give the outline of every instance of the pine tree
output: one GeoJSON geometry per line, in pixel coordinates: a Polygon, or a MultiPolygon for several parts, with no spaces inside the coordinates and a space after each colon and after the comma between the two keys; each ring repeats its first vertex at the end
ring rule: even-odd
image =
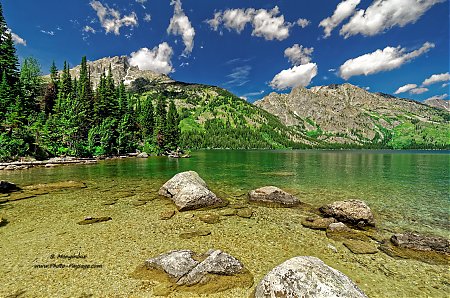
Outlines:
{"type": "Polygon", "coordinates": [[[14,101],[13,99],[20,95],[19,91],[20,92],[18,84],[19,82],[19,65],[14,44],[11,33],[7,26],[6,22],[3,15],[3,10],[0,2],[0,72],[1,74],[5,73],[6,79],[12,94],[12,97],[10,101],[4,103],[7,107],[14,105],[14,101]]]}
{"type": "Polygon", "coordinates": [[[166,131],[166,146],[167,148],[172,150],[176,150],[179,144],[180,133],[179,124],[179,116],[175,105],[173,100],[171,100],[169,105],[168,114],[167,112],[166,131]]]}
{"type": "Polygon", "coordinates": [[[162,153],[165,149],[166,142],[165,137],[166,131],[165,133],[166,123],[166,102],[164,97],[160,96],[157,101],[155,116],[156,119],[155,124],[154,134],[157,146],[158,146],[160,153],[162,153]]]}
{"type": "Polygon", "coordinates": [[[62,75],[59,84],[60,85],[58,88],[60,91],[58,95],[62,98],[67,99],[70,95],[71,97],[72,89],[72,81],[69,69],[69,66],[65,60],[62,75]]]}
{"type": "Polygon", "coordinates": [[[144,141],[150,141],[153,136],[155,123],[154,114],[154,109],[153,107],[151,98],[147,97],[146,98],[139,112],[139,123],[144,141]]]}
{"type": "Polygon", "coordinates": [[[83,56],[82,58],[79,79],[77,88],[78,94],[78,98],[81,104],[82,109],[86,112],[90,112],[91,108],[91,104],[92,94],[91,84],[89,76],[86,56],[83,56]]]}
{"type": "Polygon", "coordinates": [[[50,77],[53,84],[58,85],[59,81],[59,75],[58,70],[54,61],[53,61],[51,66],[50,69],[50,77]]]}
{"type": "Polygon", "coordinates": [[[36,110],[36,102],[38,98],[42,92],[42,83],[43,85],[42,75],[38,61],[36,59],[29,57],[31,58],[25,58],[22,64],[20,75],[20,84],[22,93],[21,100],[23,101],[23,105],[25,114],[30,114],[34,110],[36,110]]]}
{"type": "MultiPolygon", "coordinates": [[[[0,88],[0,125],[5,121],[6,117],[7,110],[13,98],[11,88],[6,78],[6,71],[3,71],[1,79],[0,88]]],[[[1,126],[0,129],[1,131],[1,126]]]]}

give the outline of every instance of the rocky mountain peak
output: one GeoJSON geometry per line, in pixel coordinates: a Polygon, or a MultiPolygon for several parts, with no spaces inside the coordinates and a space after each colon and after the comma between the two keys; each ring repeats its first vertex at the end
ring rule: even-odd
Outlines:
{"type": "Polygon", "coordinates": [[[388,94],[372,93],[359,87],[346,83],[341,85],[316,86],[309,89],[302,87],[294,88],[290,94],[280,94],[272,93],[261,100],[254,102],[255,105],[277,116],[285,125],[304,130],[308,136],[317,137],[318,140],[333,143],[350,143],[363,144],[373,142],[382,142],[391,136],[388,132],[401,123],[408,121],[419,121],[425,123],[434,123],[435,119],[441,119],[434,110],[418,102],[397,98],[388,94]]]}
{"type": "MultiPolygon", "coordinates": [[[[129,85],[138,78],[142,78],[150,81],[167,82],[172,82],[173,80],[165,74],[161,74],[148,70],[140,70],[138,66],[131,66],[127,56],[116,56],[112,57],[107,57],[92,61],[87,62],[90,73],[91,79],[94,89],[96,88],[103,73],[108,74],[109,67],[111,67],[113,78],[116,83],[123,81],[125,85],[129,85]]],[[[70,70],[71,76],[74,77],[79,77],[81,66],[79,65],[70,70]]]]}

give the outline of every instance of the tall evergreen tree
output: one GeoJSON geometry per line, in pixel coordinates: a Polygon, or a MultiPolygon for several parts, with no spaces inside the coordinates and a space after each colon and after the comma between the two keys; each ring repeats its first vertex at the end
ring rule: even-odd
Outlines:
{"type": "Polygon", "coordinates": [[[19,66],[18,60],[16,55],[16,51],[10,30],[9,30],[3,15],[3,10],[0,2],[0,73],[3,77],[3,73],[5,73],[5,78],[7,83],[8,83],[11,94],[12,95],[10,100],[4,101],[4,105],[8,107],[14,105],[14,99],[21,94],[18,86],[19,80],[19,66]]]}
{"type": "Polygon", "coordinates": [[[143,139],[146,141],[151,141],[151,140],[153,136],[155,123],[154,114],[154,108],[152,104],[152,100],[151,98],[147,96],[142,106],[141,107],[139,114],[139,123],[142,133],[143,139]]]}
{"type": "Polygon", "coordinates": [[[173,150],[177,149],[177,148],[179,144],[180,133],[179,124],[179,116],[175,105],[173,100],[171,100],[169,105],[168,114],[167,112],[166,131],[166,147],[169,149],[173,150]]]}
{"type": "Polygon", "coordinates": [[[1,81],[0,86],[0,124],[5,121],[7,110],[9,106],[13,99],[13,95],[9,84],[6,77],[6,72],[5,69],[2,73],[1,81]]]}
{"type": "Polygon", "coordinates": [[[42,93],[42,86],[43,84],[42,75],[39,64],[37,60],[31,57],[25,58],[22,64],[20,75],[20,84],[22,92],[21,100],[23,101],[23,105],[25,114],[30,114],[34,110],[36,110],[36,105],[38,98],[42,93]]]}
{"type": "Polygon", "coordinates": [[[155,136],[156,143],[161,153],[165,150],[166,140],[165,141],[166,119],[166,102],[165,97],[161,96],[160,96],[157,101],[156,109],[155,114],[156,121],[155,122],[154,136],[155,136]]]}

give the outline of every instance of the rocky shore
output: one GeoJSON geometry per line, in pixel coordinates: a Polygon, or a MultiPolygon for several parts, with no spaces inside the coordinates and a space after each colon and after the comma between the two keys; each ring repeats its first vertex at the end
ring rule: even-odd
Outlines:
{"type": "MultiPolygon", "coordinates": [[[[214,244],[208,240],[216,230],[231,218],[257,223],[264,220],[257,208],[277,210],[282,213],[293,209],[302,218],[300,228],[312,231],[317,239],[329,239],[328,250],[337,253],[337,247],[341,247],[352,255],[356,256],[381,254],[388,258],[419,261],[430,264],[448,265],[450,260],[450,241],[444,238],[409,232],[389,234],[379,229],[376,215],[364,201],[356,199],[336,201],[317,208],[303,203],[300,196],[291,194],[287,191],[271,185],[248,191],[246,201],[237,203],[212,191],[206,182],[194,170],[176,174],[159,188],[158,197],[165,202],[164,210],[155,215],[162,226],[180,220],[189,222],[190,230],[177,230],[179,242],[205,239],[205,243],[214,244]],[[205,228],[194,228],[199,221],[205,228]]],[[[212,245],[204,254],[178,244],[172,249],[159,254],[151,254],[136,267],[130,269],[130,276],[137,280],[142,280],[142,288],[149,289],[154,296],[169,296],[173,293],[192,293],[196,295],[232,292],[238,288],[255,298],[282,297],[369,297],[360,287],[361,280],[351,278],[335,267],[334,260],[319,258],[312,254],[299,254],[285,259],[277,264],[262,277],[257,278],[251,267],[237,255],[227,250],[215,249],[212,245]]],[[[9,204],[15,201],[36,197],[40,195],[72,189],[84,189],[87,185],[82,182],[72,181],[24,186],[19,186],[7,181],[0,181],[0,203],[9,204]]],[[[73,219],[72,224],[82,228],[92,226],[107,227],[111,225],[122,225],[120,217],[108,214],[109,209],[104,208],[102,213],[73,219]]],[[[136,191],[128,190],[109,198],[103,205],[111,208],[125,199],[136,195],[136,191]]],[[[152,198],[139,197],[137,201],[131,201],[133,208],[143,208],[152,198]]],[[[16,224],[8,219],[8,213],[4,212],[0,218],[0,229],[16,224]]],[[[277,239],[261,239],[261,241],[273,241],[275,246],[277,239]]],[[[242,229],[247,225],[242,222],[242,229]]],[[[257,262],[265,262],[263,258],[257,262]]],[[[286,231],[292,228],[286,226],[286,231]]],[[[336,255],[342,257],[342,253],[336,255]]]]}

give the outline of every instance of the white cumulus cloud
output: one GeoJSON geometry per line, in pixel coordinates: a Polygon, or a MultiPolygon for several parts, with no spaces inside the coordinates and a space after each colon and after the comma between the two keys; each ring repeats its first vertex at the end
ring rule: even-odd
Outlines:
{"type": "Polygon", "coordinates": [[[276,6],[272,10],[268,11],[264,9],[257,10],[253,19],[253,30],[252,35],[254,36],[263,37],[267,40],[272,40],[276,39],[281,41],[289,37],[289,29],[293,25],[285,22],[283,15],[277,16],[280,12],[278,7],[276,6]]]}
{"type": "Polygon", "coordinates": [[[270,84],[271,87],[279,90],[283,90],[300,86],[308,86],[313,78],[317,75],[318,69],[316,63],[309,63],[304,65],[294,66],[288,69],[283,70],[274,77],[270,84]]]}
{"type": "Polygon", "coordinates": [[[382,50],[380,48],[374,52],[366,54],[356,58],[347,60],[344,64],[340,66],[339,74],[341,78],[348,80],[350,77],[358,75],[369,75],[384,71],[392,70],[400,67],[404,64],[417,57],[429,51],[430,49],[435,47],[434,43],[425,42],[421,48],[411,52],[406,52],[406,48],[396,47],[387,47],[382,50]]]}
{"type": "Polygon", "coordinates": [[[314,48],[306,48],[301,45],[295,44],[293,46],[285,49],[284,54],[289,60],[293,65],[297,65],[306,64],[310,62],[311,62],[311,56],[314,50],[314,48]]]}
{"type": "Polygon", "coordinates": [[[340,32],[340,34],[347,38],[353,35],[361,34],[365,36],[372,36],[383,32],[386,30],[396,26],[403,27],[408,24],[414,23],[429,9],[434,5],[446,0],[376,0],[365,10],[358,10],[353,16],[348,23],[343,26],[340,32]]]}
{"type": "Polygon", "coordinates": [[[135,11],[128,15],[122,17],[119,11],[108,7],[108,5],[104,5],[99,1],[94,1],[94,0],[90,2],[90,6],[96,11],[97,15],[102,26],[105,29],[106,33],[112,32],[116,35],[120,35],[120,31],[121,27],[126,26],[135,27],[133,26],[138,26],[138,19],[135,11]]]}
{"type": "Polygon", "coordinates": [[[362,0],[344,0],[338,4],[332,16],[325,19],[320,22],[319,26],[324,28],[324,37],[326,38],[330,36],[333,29],[338,26],[346,19],[353,15],[355,11],[356,7],[360,2],[362,0]]]}
{"type": "Polygon", "coordinates": [[[394,93],[394,94],[398,94],[402,93],[407,92],[415,88],[417,88],[417,85],[415,84],[406,84],[406,85],[399,87],[394,93]]]}
{"type": "Polygon", "coordinates": [[[450,80],[450,74],[448,71],[447,73],[437,74],[435,74],[428,78],[423,81],[422,86],[427,86],[440,82],[446,82],[450,80]]]}
{"type": "MultiPolygon", "coordinates": [[[[252,36],[262,37],[267,40],[283,40],[289,37],[289,30],[294,24],[285,21],[284,16],[280,12],[278,6],[275,6],[272,10],[248,8],[246,9],[228,9],[224,11],[215,12],[214,17],[206,21],[214,31],[218,31],[221,24],[230,31],[234,30],[238,33],[242,32],[249,22],[252,26],[252,36]]],[[[305,19],[299,19],[296,23],[300,26],[307,26],[310,22],[305,19]]]]}
{"type": "Polygon", "coordinates": [[[167,74],[173,71],[173,68],[171,60],[173,53],[172,49],[165,41],[152,49],[142,48],[135,52],[131,53],[131,57],[129,60],[130,65],[134,66],[138,66],[140,70],[149,70],[153,71],[157,73],[167,74]]]}
{"type": "Polygon", "coordinates": [[[220,11],[218,16],[215,12],[215,19],[223,21],[225,27],[229,30],[234,30],[239,33],[244,29],[246,24],[252,21],[253,17],[255,13],[255,9],[250,8],[248,9],[230,9],[223,12],[222,17],[220,17],[220,11]]]}
{"type": "Polygon", "coordinates": [[[193,51],[194,43],[195,31],[189,19],[185,14],[182,8],[181,0],[172,0],[170,4],[174,6],[174,14],[170,21],[169,27],[167,29],[168,34],[178,35],[182,37],[185,48],[183,52],[184,56],[189,54],[193,51]]]}

